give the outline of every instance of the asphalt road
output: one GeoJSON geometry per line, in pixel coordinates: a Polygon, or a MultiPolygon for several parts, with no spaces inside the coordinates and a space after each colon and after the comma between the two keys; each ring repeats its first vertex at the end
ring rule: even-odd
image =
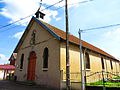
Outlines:
{"type": "Polygon", "coordinates": [[[33,86],[25,85],[15,82],[6,80],[0,80],[0,90],[49,90],[51,89],[47,89],[36,85],[33,86]]]}

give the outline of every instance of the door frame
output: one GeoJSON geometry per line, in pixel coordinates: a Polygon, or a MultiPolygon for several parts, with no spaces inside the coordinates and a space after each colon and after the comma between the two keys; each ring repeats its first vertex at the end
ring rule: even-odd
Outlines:
{"type": "Polygon", "coordinates": [[[27,80],[31,80],[31,81],[34,81],[35,80],[35,73],[36,73],[36,59],[37,59],[35,51],[32,51],[29,53],[29,58],[28,57],[27,80]],[[32,64],[32,62],[34,62],[35,65],[32,64]],[[31,61],[34,60],[34,61],[31,61]],[[34,55],[32,56],[32,55],[34,55]],[[35,67],[33,68],[33,67],[35,67]],[[34,57],[33,56],[34,56],[34,57]],[[33,72],[32,72],[33,71],[33,72]],[[29,75],[30,74],[30,75],[29,75]]]}

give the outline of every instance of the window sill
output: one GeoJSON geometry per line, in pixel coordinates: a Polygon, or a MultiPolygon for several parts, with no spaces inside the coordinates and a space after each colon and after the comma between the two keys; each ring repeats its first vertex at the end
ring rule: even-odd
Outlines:
{"type": "Polygon", "coordinates": [[[22,69],[18,70],[20,71],[24,70],[22,69]]]}
{"type": "Polygon", "coordinates": [[[91,69],[86,69],[86,71],[91,71],[91,69]]]}
{"type": "Polygon", "coordinates": [[[48,71],[48,68],[42,68],[43,71],[48,71]]]}
{"type": "Polygon", "coordinates": [[[106,69],[102,69],[103,73],[105,70],[106,69]]]}

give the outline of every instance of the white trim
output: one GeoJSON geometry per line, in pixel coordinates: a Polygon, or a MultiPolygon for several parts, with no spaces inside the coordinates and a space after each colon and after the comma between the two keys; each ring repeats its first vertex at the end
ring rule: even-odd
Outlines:
{"type": "Polygon", "coordinates": [[[91,69],[86,69],[86,71],[91,71],[91,69]]]}
{"type": "Polygon", "coordinates": [[[102,71],[105,71],[105,69],[102,69],[102,71]]]}
{"type": "MultiPolygon", "coordinates": [[[[81,81],[71,81],[71,83],[81,83],[81,81]]],[[[67,80],[62,80],[63,83],[67,82],[65,81],[67,80]]]]}
{"type": "Polygon", "coordinates": [[[48,71],[48,68],[42,68],[43,71],[48,71]]]}

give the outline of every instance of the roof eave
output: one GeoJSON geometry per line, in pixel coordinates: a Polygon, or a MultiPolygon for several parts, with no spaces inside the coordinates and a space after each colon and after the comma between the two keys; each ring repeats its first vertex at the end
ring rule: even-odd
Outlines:
{"type": "Polygon", "coordinates": [[[24,37],[29,30],[29,28],[33,22],[34,18],[32,17],[24,32],[17,45],[14,51],[13,52],[13,53],[17,53],[18,51],[18,47],[19,49],[20,43],[21,45],[24,39],[24,37]]]}
{"type": "Polygon", "coordinates": [[[51,30],[45,25],[41,22],[39,22],[41,21],[37,19],[33,16],[31,20],[30,21],[30,22],[26,28],[24,33],[23,34],[16,47],[14,51],[13,52],[13,53],[17,53],[18,51],[18,47],[19,49],[20,43],[21,45],[24,39],[25,34],[30,30],[27,30],[30,26],[33,20],[35,20],[37,22],[44,28],[49,32],[55,37],[59,40],[61,40],[61,37],[60,37],[51,30]]]}
{"type": "Polygon", "coordinates": [[[50,29],[44,24],[39,20],[34,17],[33,17],[39,24],[49,32],[55,37],[59,40],[61,40],[61,38],[50,29]]]}
{"type": "MultiPolygon", "coordinates": [[[[120,62],[119,60],[113,57],[108,56],[100,53],[96,51],[86,47],[82,46],[82,47],[88,49],[86,50],[90,50],[103,56],[105,56],[109,58],[113,59],[120,62]]],[[[80,45],[73,42],[69,41],[70,43],[78,46],[80,45]]],[[[61,38],[61,40],[65,41],[65,39],[61,38]]]]}

